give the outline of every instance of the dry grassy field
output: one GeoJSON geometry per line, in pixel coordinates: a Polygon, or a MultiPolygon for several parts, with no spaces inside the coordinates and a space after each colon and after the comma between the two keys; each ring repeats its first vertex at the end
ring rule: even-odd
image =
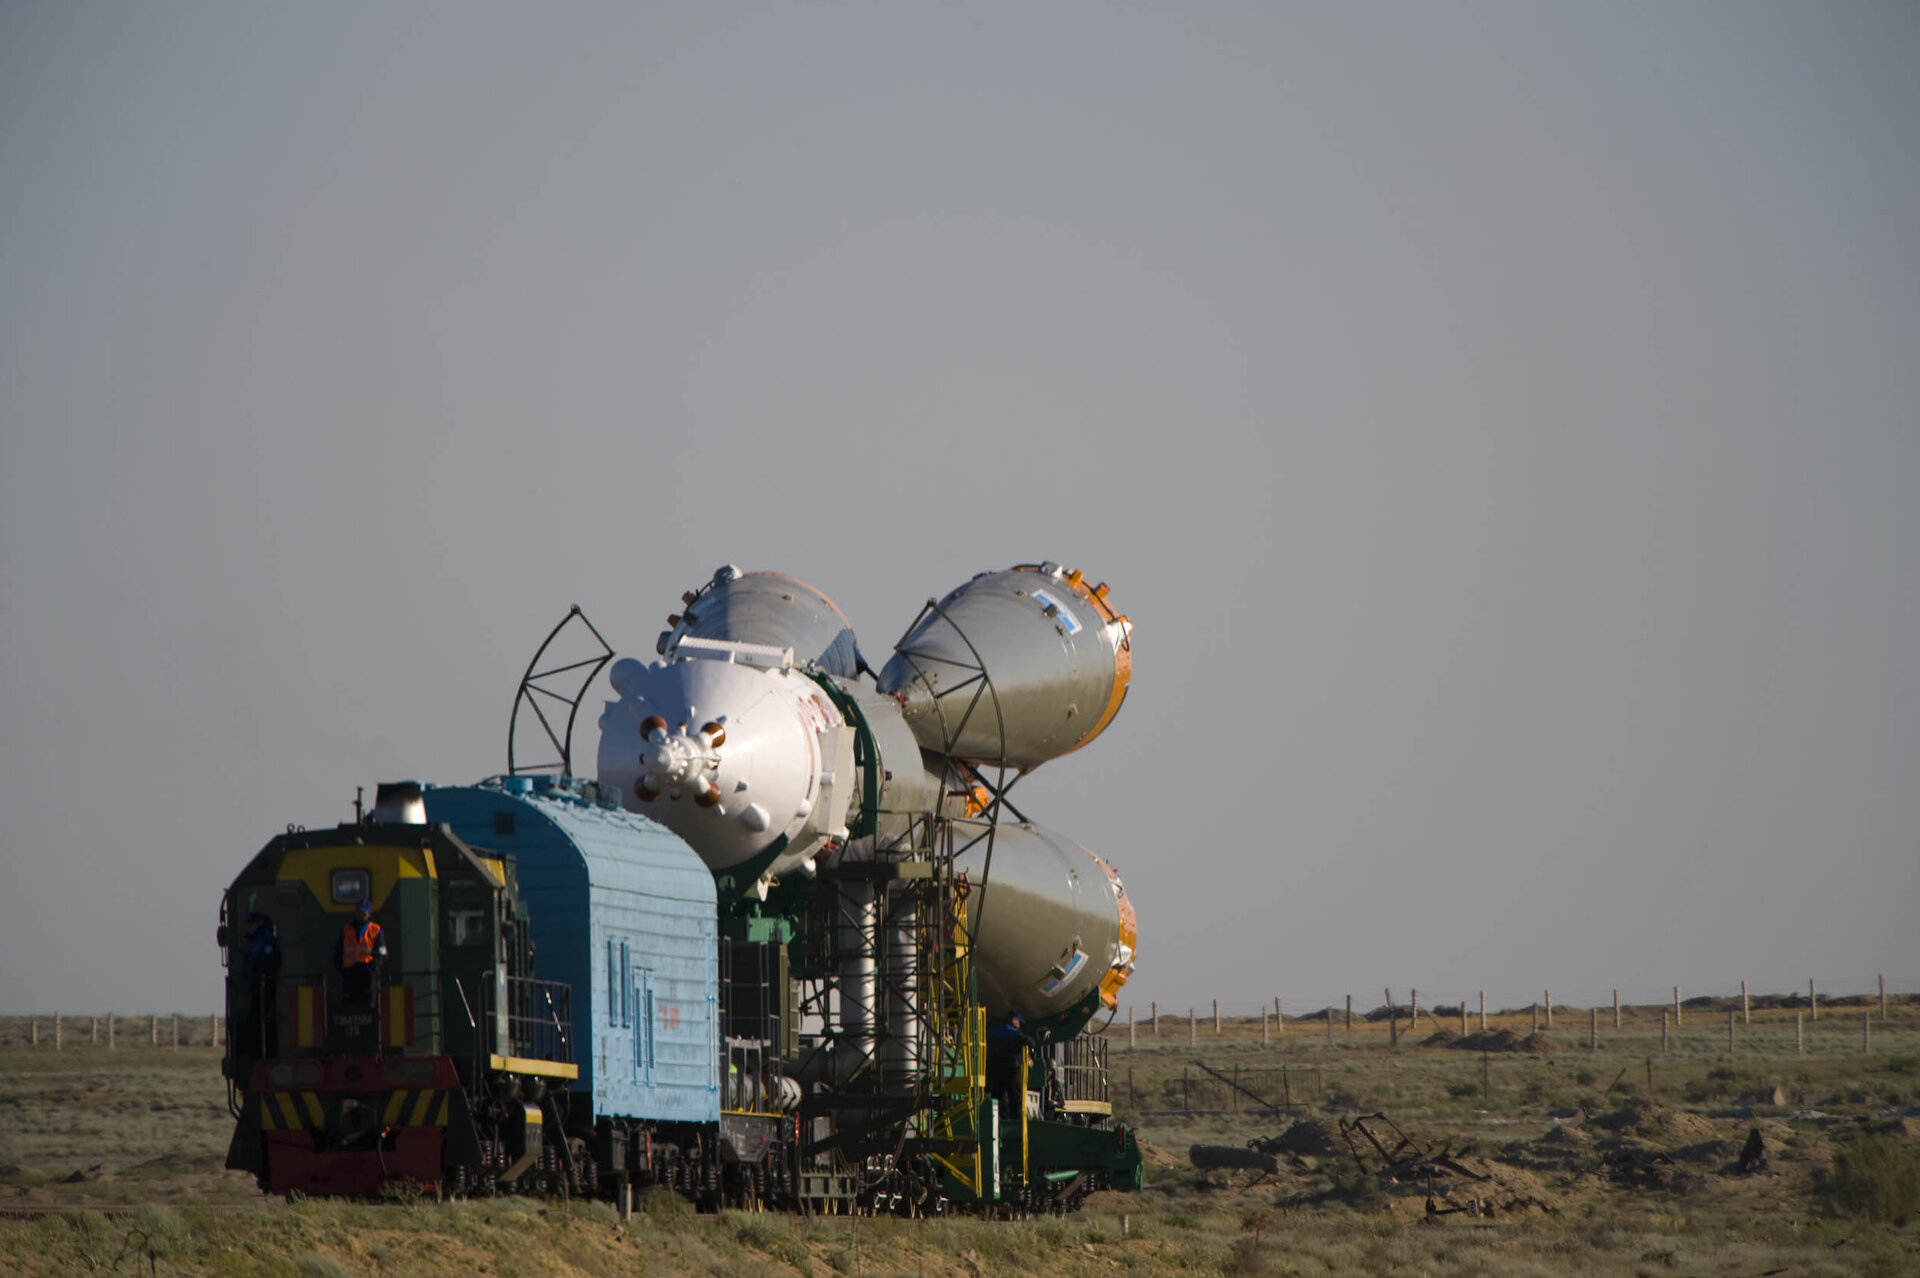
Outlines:
{"type": "Polygon", "coordinates": [[[1117,1103],[1141,1131],[1150,1162],[1147,1188],[1138,1195],[1097,1194],[1075,1217],[1013,1221],[698,1216],[673,1198],[651,1198],[624,1227],[606,1206],[521,1201],[342,1203],[263,1200],[247,1177],[220,1168],[230,1124],[215,1051],[204,1046],[28,1047],[25,1022],[0,1022],[0,1271],[27,1274],[798,1274],[802,1275],[1191,1274],[1791,1275],[1920,1273],[1920,1125],[1920,1003],[1899,1001],[1862,1051],[1858,1007],[1825,1010],[1798,1053],[1791,1010],[1756,1009],[1728,1054],[1725,1007],[1693,1007],[1661,1051],[1658,1009],[1630,1009],[1619,1032],[1605,1013],[1597,1047],[1588,1047],[1585,1012],[1535,1036],[1528,1013],[1496,1018],[1487,1051],[1459,1046],[1457,1015],[1398,1029],[1358,1019],[1353,1030],[1291,1020],[1263,1046],[1259,1021],[1141,1031],[1132,1049],[1121,1029],[1111,1051],[1117,1103]],[[1197,1170],[1190,1146],[1244,1147],[1269,1140],[1273,1170],[1197,1170]],[[1740,1157],[1757,1131],[1765,1165],[1742,1171],[1740,1157]],[[1340,1120],[1370,1114],[1380,1149],[1340,1120]],[[1201,1062],[1259,1097],[1236,1093],[1200,1068],[1201,1062]]]}

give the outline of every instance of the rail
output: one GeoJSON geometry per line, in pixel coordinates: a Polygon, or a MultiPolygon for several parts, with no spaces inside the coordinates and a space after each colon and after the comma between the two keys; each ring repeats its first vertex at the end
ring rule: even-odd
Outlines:
{"type": "Polygon", "coordinates": [[[1106,1040],[1090,1036],[1073,1039],[1059,1046],[1056,1066],[1061,1088],[1061,1100],[1069,1109],[1079,1106],[1102,1106],[1110,1104],[1110,1081],[1107,1062],[1108,1044],[1106,1040]]]}
{"type": "MultiPolygon", "coordinates": [[[[574,1063],[571,1033],[571,986],[567,983],[509,976],[506,981],[506,1005],[504,1012],[509,1056],[563,1063],[574,1063]]],[[[485,986],[485,1013],[489,1021],[502,1013],[496,1005],[497,995],[492,986],[485,986]]]]}

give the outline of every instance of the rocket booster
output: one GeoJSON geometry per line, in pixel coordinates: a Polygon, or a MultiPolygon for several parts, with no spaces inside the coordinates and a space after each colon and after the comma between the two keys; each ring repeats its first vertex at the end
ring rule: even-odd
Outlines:
{"type": "MultiPolygon", "coordinates": [[[[843,613],[819,590],[788,576],[722,568],[707,585],[685,594],[650,662],[621,658],[610,674],[616,695],[600,716],[599,781],[620,789],[625,807],[665,824],[698,851],[727,895],[765,896],[771,881],[847,844],[851,827],[865,823],[882,841],[899,838],[929,813],[964,818],[973,792],[965,767],[999,764],[1029,769],[1090,742],[1117,714],[1131,673],[1130,624],[1106,603],[1106,589],[1050,563],[982,574],[927,608],[872,685],[858,680],[869,669],[843,613]]],[[[1000,824],[989,864],[982,847],[955,862],[970,883],[983,929],[973,940],[989,1008],[1045,1017],[1075,1005],[1098,988],[1108,1007],[1132,967],[1133,911],[1116,874],[1088,850],[1037,826],[1000,824]]]]}
{"type": "Polygon", "coordinates": [[[1007,764],[1025,771],[1081,747],[1100,734],[1115,717],[1125,697],[1131,673],[1130,622],[1108,605],[1106,584],[1090,585],[1080,573],[1049,563],[980,574],[928,608],[878,676],[879,690],[898,696],[917,739],[932,752],[974,762],[1007,764]]]}

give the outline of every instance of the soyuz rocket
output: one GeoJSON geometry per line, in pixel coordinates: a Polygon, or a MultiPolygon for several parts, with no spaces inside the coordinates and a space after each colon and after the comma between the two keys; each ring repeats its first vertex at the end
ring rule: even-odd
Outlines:
{"type": "MultiPolygon", "coordinates": [[[[939,818],[965,822],[992,802],[995,776],[1020,775],[1088,744],[1111,723],[1125,698],[1131,671],[1131,625],[1109,604],[1107,587],[1049,561],[981,574],[926,606],[877,673],[867,664],[847,619],[825,594],[791,576],[723,567],[703,587],[686,593],[649,661],[622,657],[609,672],[615,694],[599,719],[598,780],[619,790],[623,806],[667,826],[694,848],[713,872],[725,900],[760,901],[782,876],[816,873],[840,861],[902,854],[939,818]]],[[[1051,829],[1012,816],[999,818],[992,836],[958,853],[953,867],[976,895],[973,947],[982,1002],[992,1017],[1018,1011],[1031,1023],[1055,1021],[1093,996],[1111,1010],[1134,962],[1135,918],[1119,874],[1090,850],[1051,829]]]]}

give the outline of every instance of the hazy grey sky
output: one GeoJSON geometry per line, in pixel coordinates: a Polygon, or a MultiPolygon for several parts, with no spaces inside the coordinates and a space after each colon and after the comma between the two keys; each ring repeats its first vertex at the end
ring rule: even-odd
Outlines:
{"type": "Polygon", "coordinates": [[[1137,626],[1134,694],[1105,738],[1022,783],[1023,808],[1120,865],[1142,920],[1137,1002],[1311,1002],[1416,983],[1426,998],[1791,983],[1920,974],[1920,9],[1911,4],[381,5],[11,3],[0,5],[0,1012],[209,1009],[219,1000],[214,911],[229,878],[279,828],[348,818],[355,785],[403,776],[459,782],[500,771],[514,682],[544,632],[576,601],[621,648],[644,654],[679,595],[724,562],[793,572],[836,598],[871,652],[885,652],[924,600],[980,570],[1051,557],[1106,580],[1137,626]]]}

